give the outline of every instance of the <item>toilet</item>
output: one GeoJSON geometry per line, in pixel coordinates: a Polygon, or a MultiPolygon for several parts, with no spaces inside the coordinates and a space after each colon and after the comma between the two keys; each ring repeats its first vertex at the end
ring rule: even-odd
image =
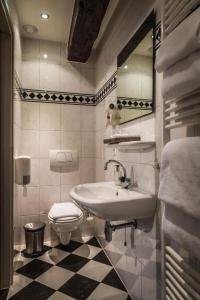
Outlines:
{"type": "Polygon", "coordinates": [[[74,203],[70,202],[66,202],[64,203],[55,203],[51,208],[48,215],[49,222],[54,230],[56,232],[60,239],[60,243],[64,245],[67,245],[70,241],[71,237],[71,233],[78,228],[81,224],[83,220],[83,213],[79,207],[74,203]]]}

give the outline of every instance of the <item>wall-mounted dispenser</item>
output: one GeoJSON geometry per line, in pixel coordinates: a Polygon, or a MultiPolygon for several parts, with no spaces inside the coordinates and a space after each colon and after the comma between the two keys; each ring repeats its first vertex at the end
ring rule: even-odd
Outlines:
{"type": "Polygon", "coordinates": [[[50,169],[53,170],[61,169],[61,171],[69,172],[70,171],[75,170],[78,166],[78,154],[77,150],[50,150],[50,169]]]}
{"type": "Polygon", "coordinates": [[[24,186],[30,183],[31,173],[31,158],[28,156],[19,156],[15,158],[15,183],[19,185],[23,185],[24,186]]]}

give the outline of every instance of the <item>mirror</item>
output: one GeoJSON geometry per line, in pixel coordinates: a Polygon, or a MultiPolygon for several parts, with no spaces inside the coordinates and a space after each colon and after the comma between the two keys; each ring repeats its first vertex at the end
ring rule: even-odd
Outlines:
{"type": "Polygon", "coordinates": [[[122,124],[130,121],[153,113],[154,105],[153,103],[154,99],[154,39],[155,14],[153,12],[146,20],[118,56],[117,83],[117,102],[122,109],[119,111],[121,117],[120,124],[122,124]]]}

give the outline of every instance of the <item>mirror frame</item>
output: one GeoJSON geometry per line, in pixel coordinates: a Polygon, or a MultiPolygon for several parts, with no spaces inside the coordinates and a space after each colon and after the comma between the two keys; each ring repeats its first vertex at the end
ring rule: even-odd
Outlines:
{"type": "Polygon", "coordinates": [[[129,56],[139,44],[145,37],[150,30],[153,29],[153,52],[152,77],[152,81],[153,79],[152,86],[152,112],[121,123],[118,125],[122,125],[124,124],[138,119],[143,118],[152,114],[155,112],[155,90],[156,84],[155,69],[154,64],[155,66],[155,56],[156,36],[156,14],[154,10],[153,10],[145,20],[143,23],[128,42],[122,50],[117,57],[117,69],[122,66],[129,56]]]}

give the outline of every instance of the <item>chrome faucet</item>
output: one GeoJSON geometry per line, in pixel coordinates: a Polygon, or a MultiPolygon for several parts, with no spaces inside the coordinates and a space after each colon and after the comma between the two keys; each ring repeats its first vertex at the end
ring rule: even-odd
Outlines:
{"type": "Polygon", "coordinates": [[[130,178],[127,178],[127,173],[125,168],[123,164],[120,162],[116,160],[110,159],[112,160],[109,160],[106,162],[104,166],[104,170],[107,170],[108,166],[108,164],[112,163],[116,163],[116,164],[120,165],[123,171],[123,176],[119,178],[120,182],[121,182],[121,186],[125,188],[129,188],[131,184],[131,182],[130,178]]]}

